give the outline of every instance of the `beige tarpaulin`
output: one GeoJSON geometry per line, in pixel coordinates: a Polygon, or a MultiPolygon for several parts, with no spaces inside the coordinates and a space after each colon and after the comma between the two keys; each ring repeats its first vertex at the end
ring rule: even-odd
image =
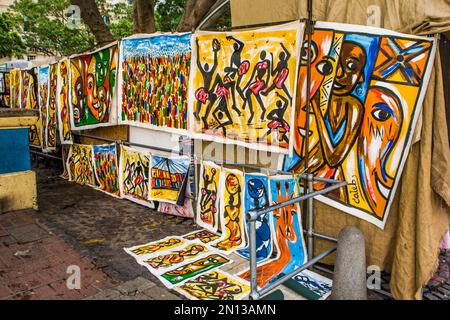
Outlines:
{"type": "MultiPolygon", "coordinates": [[[[399,187],[384,230],[378,228],[366,222],[315,201],[315,224],[317,231],[334,236],[345,226],[354,225],[361,229],[366,237],[367,265],[377,265],[382,269],[391,271],[391,290],[395,299],[421,299],[421,288],[428,280],[436,268],[440,241],[448,227],[449,222],[450,188],[450,154],[447,127],[441,65],[438,51],[423,106],[422,121],[416,131],[416,137],[404,169],[399,187]]],[[[422,35],[450,31],[450,2],[445,0],[350,0],[346,1],[328,0],[313,0],[313,15],[315,20],[377,26],[401,32],[422,35]]],[[[231,0],[232,22],[234,26],[291,20],[306,17],[306,0],[231,0]]],[[[315,243],[315,254],[320,253],[331,244],[317,239],[315,243]]],[[[330,257],[327,262],[331,263],[334,257],[330,257]]]]}

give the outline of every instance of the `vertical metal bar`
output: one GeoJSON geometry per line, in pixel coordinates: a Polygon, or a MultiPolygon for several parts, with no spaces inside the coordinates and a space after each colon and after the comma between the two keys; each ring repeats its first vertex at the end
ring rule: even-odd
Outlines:
{"type": "MultiPolygon", "coordinates": [[[[308,212],[308,230],[307,234],[308,246],[308,258],[309,260],[313,258],[314,242],[314,214],[313,201],[313,197],[311,197],[307,199],[308,212]]],[[[308,174],[307,179],[308,189],[307,187],[307,192],[310,193],[314,192],[313,181],[313,174],[308,174]]]]}
{"type": "Polygon", "coordinates": [[[247,219],[249,223],[249,228],[250,234],[249,238],[250,242],[249,246],[250,254],[250,281],[251,287],[250,298],[253,300],[257,300],[259,297],[257,283],[257,273],[256,240],[256,220],[247,219]]]}

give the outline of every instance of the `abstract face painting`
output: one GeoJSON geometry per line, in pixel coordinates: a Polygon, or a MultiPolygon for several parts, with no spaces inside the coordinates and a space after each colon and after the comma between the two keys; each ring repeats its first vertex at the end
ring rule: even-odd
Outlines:
{"type": "Polygon", "coordinates": [[[69,72],[69,61],[66,59],[62,59],[58,64],[58,86],[57,109],[59,132],[60,136],[60,140],[62,144],[69,144],[73,143],[73,138],[71,132],[69,112],[69,72]]]}
{"type": "Polygon", "coordinates": [[[47,114],[47,118],[45,131],[46,133],[46,138],[43,140],[46,142],[43,146],[44,149],[50,150],[54,150],[56,147],[57,123],[57,117],[56,108],[58,96],[58,64],[51,64],[49,71],[49,92],[47,114]]]}
{"type": "Polygon", "coordinates": [[[175,290],[190,299],[195,300],[240,300],[246,297],[250,291],[250,287],[248,283],[229,274],[219,269],[217,269],[211,272],[203,274],[193,279],[186,281],[182,285],[174,287],[175,290]]]}
{"type": "Polygon", "coordinates": [[[244,176],[242,172],[238,170],[227,169],[223,169],[220,181],[220,186],[221,194],[219,215],[220,217],[222,234],[220,238],[212,243],[210,245],[227,254],[244,247],[246,244],[245,233],[244,194],[244,176]]]}
{"type": "MultiPolygon", "coordinates": [[[[44,66],[39,68],[38,75],[38,100],[40,115],[39,134],[39,138],[40,144],[44,149],[48,145],[47,140],[48,116],[48,110],[49,98],[50,88],[49,90],[50,82],[50,66],[44,66]]],[[[34,137],[31,135],[30,140],[34,137]]]]}
{"type": "MultiPolygon", "coordinates": [[[[349,184],[338,191],[317,198],[328,204],[384,228],[392,199],[406,159],[417,119],[428,82],[434,57],[435,45],[433,39],[395,33],[388,30],[319,22],[312,38],[311,55],[311,102],[309,106],[311,113],[309,132],[306,134],[306,99],[302,97],[296,119],[295,154],[285,158],[283,169],[301,173],[308,169],[317,176],[345,181],[349,184]],[[306,138],[309,145],[308,159],[306,159],[306,138]]],[[[299,90],[306,93],[306,70],[302,61],[299,78],[299,90]]],[[[317,183],[314,188],[321,189],[326,185],[317,183]]]]}
{"type": "MultiPolygon", "coordinates": [[[[277,254],[275,258],[265,261],[257,267],[257,285],[261,288],[268,284],[289,273],[299,266],[306,262],[307,258],[302,229],[300,208],[298,204],[289,205],[274,211],[273,214],[272,232],[277,254]]],[[[297,196],[295,180],[289,176],[276,176],[270,178],[270,201],[272,205],[289,200],[297,196]]],[[[250,280],[250,271],[248,270],[239,275],[242,279],[250,280]]]]}
{"type": "Polygon", "coordinates": [[[120,195],[119,184],[118,170],[117,159],[117,152],[115,143],[110,145],[97,145],[93,146],[93,151],[94,171],[98,187],[100,190],[113,195],[118,196],[120,195]]]}
{"type": "Polygon", "coordinates": [[[189,92],[190,128],[196,137],[214,141],[236,144],[255,149],[286,153],[290,152],[293,144],[294,102],[296,95],[296,85],[301,36],[303,32],[303,25],[297,22],[274,27],[258,29],[253,31],[219,32],[196,32],[193,39],[192,75],[190,81],[189,92]]]}
{"type": "Polygon", "coordinates": [[[70,59],[69,105],[71,109],[71,126],[73,130],[89,129],[101,126],[112,125],[116,123],[116,101],[115,90],[118,54],[118,48],[116,44],[103,48],[95,52],[76,56],[70,59]]]}
{"type": "Polygon", "coordinates": [[[174,236],[170,236],[163,239],[151,242],[141,245],[134,246],[129,248],[124,248],[125,251],[137,259],[144,259],[152,256],[157,253],[178,247],[186,243],[186,240],[179,237],[174,236]]]}
{"type": "Polygon", "coordinates": [[[149,199],[159,201],[176,204],[179,197],[182,186],[186,179],[190,163],[190,158],[186,156],[174,157],[165,157],[153,155],[151,157],[151,173],[150,192],[149,199]]]}
{"type": "Polygon", "coordinates": [[[204,228],[213,232],[217,232],[219,225],[219,204],[221,168],[212,162],[204,161],[202,164],[200,175],[200,183],[197,210],[197,217],[196,221],[199,226],[204,228]]]}
{"type": "Polygon", "coordinates": [[[119,91],[121,108],[119,122],[126,124],[178,133],[187,131],[187,106],[188,80],[190,68],[191,44],[191,33],[183,33],[181,34],[168,34],[140,35],[123,39],[121,43],[119,91]]]}
{"type": "MultiPolygon", "coordinates": [[[[267,176],[262,174],[252,173],[250,174],[245,174],[245,197],[244,201],[245,205],[245,212],[247,213],[252,210],[256,210],[261,209],[269,205],[269,195],[270,191],[269,186],[269,181],[267,176]]],[[[257,218],[256,229],[256,255],[257,261],[261,261],[270,258],[273,249],[272,242],[273,240],[271,234],[272,214],[265,214],[257,218]]],[[[237,250],[236,253],[248,260],[250,256],[249,245],[243,249],[237,250]]],[[[249,226],[247,221],[246,231],[249,235],[249,226]]]]}
{"type": "Polygon", "coordinates": [[[149,193],[149,182],[150,154],[131,148],[125,146],[121,146],[119,172],[120,193],[122,197],[132,201],[149,207],[154,208],[154,202],[148,201],[149,193]]]}
{"type": "Polygon", "coordinates": [[[189,279],[213,269],[218,268],[228,263],[232,262],[232,260],[219,254],[213,253],[194,261],[185,264],[179,267],[164,273],[159,278],[167,287],[171,288],[175,285],[183,283],[189,279]]]}
{"type": "Polygon", "coordinates": [[[93,162],[93,153],[92,146],[90,145],[75,144],[71,146],[67,160],[67,164],[66,165],[69,172],[69,181],[73,181],[79,184],[83,185],[87,185],[95,187],[95,182],[93,162]]]}

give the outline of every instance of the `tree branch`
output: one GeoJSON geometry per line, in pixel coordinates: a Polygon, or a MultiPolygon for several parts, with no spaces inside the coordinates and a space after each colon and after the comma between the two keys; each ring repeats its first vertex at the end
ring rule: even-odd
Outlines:
{"type": "Polygon", "coordinates": [[[154,16],[155,0],[134,0],[133,11],[133,33],[152,33],[156,32],[156,29],[154,16]]]}

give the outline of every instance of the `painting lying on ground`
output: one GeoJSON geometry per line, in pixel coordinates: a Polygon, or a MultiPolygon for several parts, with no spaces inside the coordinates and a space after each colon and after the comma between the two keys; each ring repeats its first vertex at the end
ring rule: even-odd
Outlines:
{"type": "Polygon", "coordinates": [[[206,256],[185,264],[172,270],[166,272],[162,274],[159,278],[168,288],[173,288],[174,284],[175,285],[181,284],[190,279],[197,276],[209,271],[220,267],[232,262],[231,259],[216,253],[212,253],[206,256]]]}
{"type": "Polygon", "coordinates": [[[169,203],[176,204],[179,197],[184,182],[187,177],[190,163],[190,158],[187,156],[166,157],[153,155],[151,157],[151,165],[150,194],[149,199],[169,203]]]}
{"type": "Polygon", "coordinates": [[[99,189],[100,190],[105,192],[116,196],[120,196],[119,183],[117,159],[117,152],[115,143],[108,145],[93,145],[93,151],[94,171],[96,179],[96,183],[99,189]]]}
{"type": "Polygon", "coordinates": [[[196,222],[199,226],[204,228],[213,232],[217,232],[219,225],[219,208],[220,182],[221,168],[212,162],[207,161],[203,161],[201,168],[200,175],[199,192],[197,201],[197,215],[196,222]]]}
{"type": "Polygon", "coordinates": [[[70,58],[70,75],[69,94],[71,126],[72,130],[90,129],[96,127],[113,125],[117,123],[117,105],[115,89],[118,58],[118,47],[116,43],[95,52],[76,56],[70,58]]]}
{"type": "Polygon", "coordinates": [[[39,129],[40,145],[45,149],[47,145],[47,138],[48,116],[48,110],[49,98],[50,88],[49,90],[50,82],[50,68],[47,64],[47,66],[43,66],[39,67],[38,76],[38,101],[40,117],[39,129]]]}
{"type": "Polygon", "coordinates": [[[246,298],[250,292],[250,288],[249,283],[219,269],[201,275],[193,279],[188,280],[181,285],[173,288],[175,290],[191,300],[240,300],[246,298]]]}
{"type": "Polygon", "coordinates": [[[186,243],[186,240],[176,236],[168,236],[166,238],[150,242],[142,245],[138,245],[128,248],[124,248],[124,250],[135,258],[140,260],[145,259],[157,253],[178,247],[186,243]]]}
{"type": "Polygon", "coordinates": [[[153,202],[148,200],[149,194],[150,153],[144,152],[128,147],[122,145],[121,147],[119,169],[119,175],[120,193],[121,197],[151,208],[156,208],[153,202]]]}
{"type": "Polygon", "coordinates": [[[13,108],[20,108],[21,106],[21,71],[20,69],[14,69],[10,71],[10,107],[13,108]]]}
{"type": "Polygon", "coordinates": [[[194,240],[199,239],[200,241],[204,243],[208,243],[215,240],[219,238],[220,236],[205,229],[200,230],[192,232],[182,236],[185,239],[190,240],[194,240]]]}
{"type": "Polygon", "coordinates": [[[167,34],[139,35],[121,40],[120,66],[119,103],[121,107],[119,123],[127,124],[178,133],[183,132],[187,129],[187,89],[190,66],[191,44],[191,33],[184,33],[180,34],[167,34]]]}
{"type": "MultiPolygon", "coordinates": [[[[245,174],[245,197],[244,201],[245,207],[245,212],[248,213],[249,211],[261,209],[269,205],[269,193],[270,193],[268,176],[256,173],[245,174]]],[[[271,257],[273,247],[272,244],[273,240],[271,235],[272,215],[267,213],[257,218],[256,227],[256,257],[257,261],[261,261],[271,257]]],[[[250,255],[249,244],[244,248],[236,251],[237,254],[249,260],[250,255]]],[[[247,235],[249,234],[249,224],[247,220],[246,225],[247,235]]]]}
{"type": "Polygon", "coordinates": [[[220,238],[212,243],[210,245],[227,254],[246,246],[245,229],[244,193],[244,176],[242,172],[238,170],[228,169],[223,168],[220,180],[220,204],[219,215],[221,223],[221,228],[222,234],[220,238]]]}
{"type": "Polygon", "coordinates": [[[296,283],[298,292],[304,297],[310,300],[324,300],[331,294],[332,286],[332,280],[318,274],[309,270],[304,270],[292,278],[296,283]]]}
{"type": "Polygon", "coordinates": [[[61,144],[73,144],[73,139],[70,127],[69,104],[69,80],[68,75],[69,59],[64,59],[58,62],[58,85],[57,110],[57,114],[59,133],[61,144]]]}
{"type": "Polygon", "coordinates": [[[296,85],[300,46],[304,25],[296,21],[291,23],[249,31],[217,32],[198,31],[194,34],[193,43],[192,71],[189,87],[189,126],[195,137],[213,141],[237,144],[255,149],[287,153],[293,148],[294,103],[296,98],[296,85]]]}
{"type": "MultiPolygon", "coordinates": [[[[298,100],[299,110],[296,117],[295,140],[295,152],[292,158],[285,158],[284,170],[299,172],[305,171],[307,164],[312,173],[318,176],[345,181],[349,184],[335,192],[317,198],[327,204],[363,219],[383,228],[409,149],[434,60],[435,42],[432,38],[419,37],[395,33],[388,30],[369,27],[318,22],[315,27],[311,48],[312,63],[311,72],[311,118],[309,132],[305,132],[306,118],[306,95],[300,95],[298,100]],[[305,158],[306,136],[309,142],[309,159],[305,158]]],[[[306,92],[306,61],[301,61],[298,92],[306,92]]],[[[324,189],[325,184],[315,184],[316,189],[324,189]]]]}
{"type": "Polygon", "coordinates": [[[44,127],[46,138],[45,136],[43,147],[44,150],[56,150],[56,141],[58,129],[57,126],[57,114],[56,112],[58,96],[58,64],[52,64],[49,68],[49,92],[47,112],[47,117],[45,129],[44,127]]]}
{"type": "Polygon", "coordinates": [[[91,145],[73,144],[70,148],[69,154],[67,160],[67,167],[69,174],[69,181],[73,181],[79,184],[83,185],[87,185],[95,187],[95,182],[93,162],[93,149],[91,145]]]}
{"type": "MultiPolygon", "coordinates": [[[[276,253],[276,257],[265,261],[258,265],[257,270],[257,285],[261,288],[288,274],[306,262],[307,258],[301,223],[301,218],[300,205],[297,203],[273,211],[272,226],[272,230],[276,253]]],[[[294,179],[290,176],[274,176],[269,179],[270,189],[270,204],[275,204],[287,201],[297,196],[296,185],[294,179]]],[[[238,276],[250,282],[250,271],[248,270],[238,276]]]]}

